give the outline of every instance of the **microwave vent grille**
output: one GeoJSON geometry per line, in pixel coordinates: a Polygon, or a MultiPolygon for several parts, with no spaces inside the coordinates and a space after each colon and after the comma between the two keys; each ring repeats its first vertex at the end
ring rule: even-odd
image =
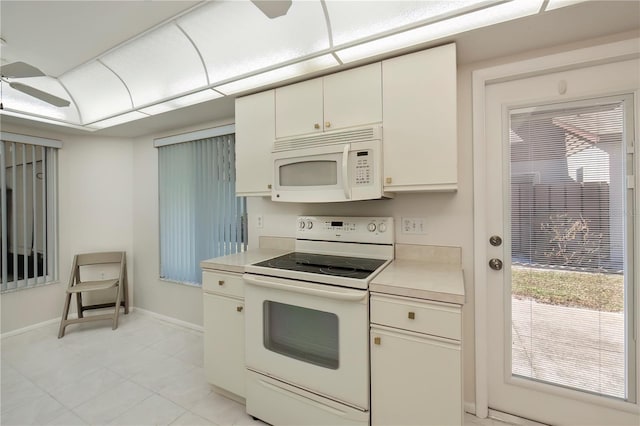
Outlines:
{"type": "Polygon", "coordinates": [[[300,149],[318,147],[337,144],[344,144],[368,141],[376,139],[380,139],[380,127],[368,127],[363,128],[334,132],[328,132],[324,133],[278,140],[274,141],[274,152],[300,149]]]}

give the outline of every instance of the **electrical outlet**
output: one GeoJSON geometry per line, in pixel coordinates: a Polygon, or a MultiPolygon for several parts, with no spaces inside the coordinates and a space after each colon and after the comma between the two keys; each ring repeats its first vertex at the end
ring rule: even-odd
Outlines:
{"type": "Polygon", "coordinates": [[[104,271],[100,271],[100,279],[103,280],[105,279],[105,273],[104,271]]]}
{"type": "Polygon", "coordinates": [[[264,224],[263,220],[263,216],[261,215],[257,215],[256,218],[256,227],[259,228],[263,228],[264,224]]]}
{"type": "Polygon", "coordinates": [[[401,233],[406,234],[426,234],[426,218],[417,217],[409,218],[405,218],[403,217],[401,221],[401,233]]]}

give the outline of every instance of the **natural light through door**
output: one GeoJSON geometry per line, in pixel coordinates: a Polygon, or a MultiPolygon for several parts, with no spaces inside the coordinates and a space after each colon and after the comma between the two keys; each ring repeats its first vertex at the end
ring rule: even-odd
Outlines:
{"type": "Polygon", "coordinates": [[[509,111],[510,190],[511,200],[511,373],[516,376],[626,400],[634,390],[628,388],[625,369],[629,361],[625,343],[625,310],[630,308],[625,289],[631,271],[629,233],[625,212],[632,201],[627,185],[628,168],[632,163],[624,142],[624,101],[603,102],[597,99],[590,102],[509,111]]]}

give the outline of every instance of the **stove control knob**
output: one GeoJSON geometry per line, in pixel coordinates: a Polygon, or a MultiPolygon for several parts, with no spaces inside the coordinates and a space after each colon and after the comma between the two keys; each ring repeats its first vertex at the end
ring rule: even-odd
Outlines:
{"type": "Polygon", "coordinates": [[[298,224],[299,228],[300,229],[304,229],[305,227],[305,222],[301,220],[301,222],[300,220],[298,224]]]}
{"type": "Polygon", "coordinates": [[[369,223],[367,228],[369,232],[374,232],[376,229],[376,224],[372,222],[370,223],[369,223]]]}
{"type": "Polygon", "coordinates": [[[308,229],[312,229],[313,227],[313,222],[309,220],[306,223],[306,228],[308,229]]]}
{"type": "Polygon", "coordinates": [[[378,231],[382,233],[386,231],[387,227],[388,226],[384,223],[380,223],[378,226],[378,231]]]}

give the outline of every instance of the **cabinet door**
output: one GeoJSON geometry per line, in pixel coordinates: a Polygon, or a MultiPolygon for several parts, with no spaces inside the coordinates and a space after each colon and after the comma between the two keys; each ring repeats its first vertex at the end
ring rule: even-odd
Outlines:
{"type": "Polygon", "coordinates": [[[261,196],[270,195],[272,180],[272,171],[271,152],[275,136],[274,115],[275,117],[274,89],[254,95],[236,99],[235,105],[236,125],[236,194],[240,196],[249,196],[256,195],[261,196]]]}
{"type": "Polygon", "coordinates": [[[243,300],[203,293],[204,307],[204,363],[206,378],[209,383],[244,398],[245,394],[244,305],[243,300]]]}
{"type": "Polygon", "coordinates": [[[384,190],[391,191],[455,190],[457,186],[457,124],[456,53],[455,44],[451,44],[388,60],[382,62],[383,80],[384,175],[385,179],[384,190]]]}
{"type": "Polygon", "coordinates": [[[371,332],[371,425],[462,425],[463,417],[461,371],[461,352],[459,343],[432,338],[415,333],[396,332],[372,327],[371,332]]]}
{"type": "Polygon", "coordinates": [[[324,77],[324,131],[382,122],[382,94],[381,63],[376,63],[331,75],[324,77]]]}
{"type": "Polygon", "coordinates": [[[276,137],[279,138],[322,131],[323,113],[322,96],[323,84],[321,78],[315,79],[275,89],[275,125],[276,137]]]}

